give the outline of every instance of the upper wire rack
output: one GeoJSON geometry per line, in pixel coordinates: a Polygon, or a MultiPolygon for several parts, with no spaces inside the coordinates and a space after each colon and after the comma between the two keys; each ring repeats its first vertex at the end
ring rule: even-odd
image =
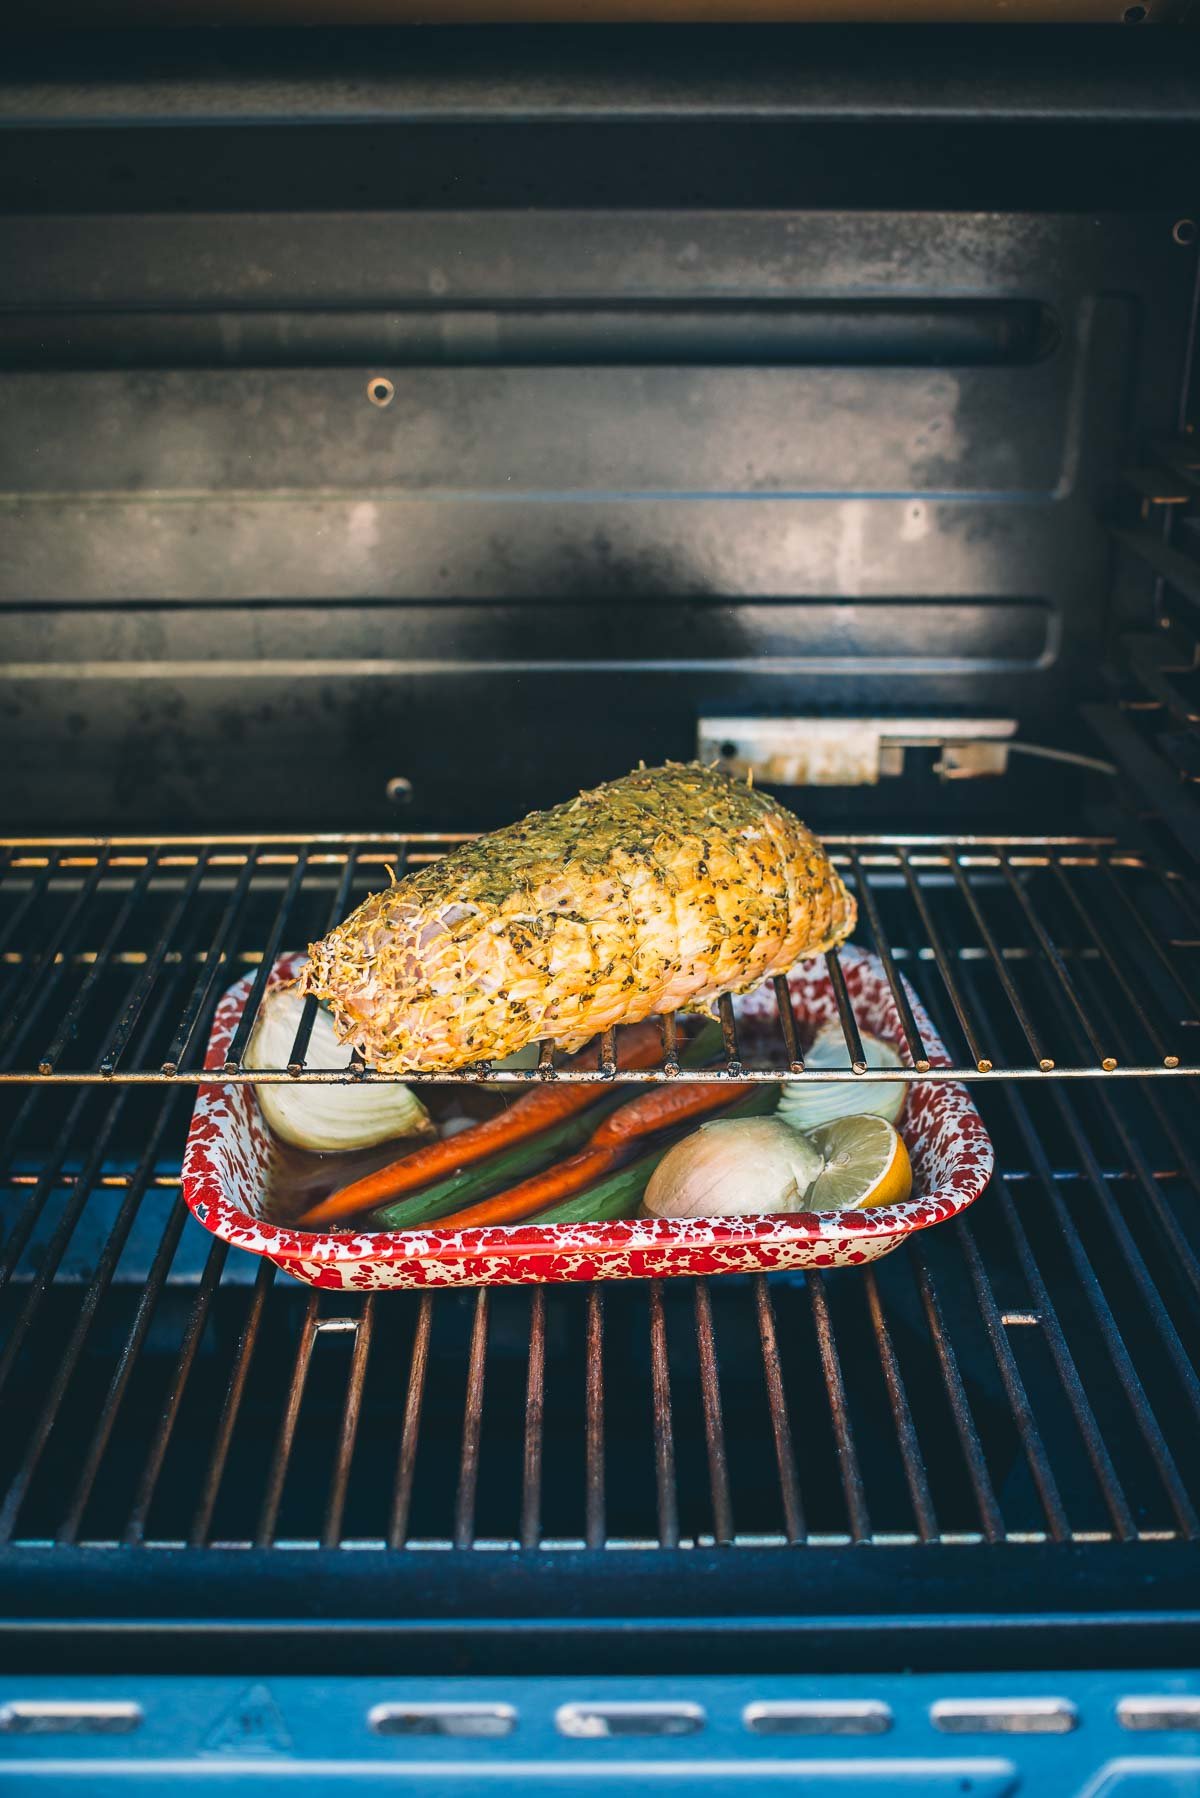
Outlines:
{"type": "MultiPolygon", "coordinates": [[[[825,844],[860,903],[856,942],[878,954],[895,1001],[912,1067],[873,1069],[836,952],[826,958],[850,1065],[840,1070],[805,1068],[803,1023],[792,1016],[785,980],[777,980],[778,1042],[746,1054],[730,999],[719,1001],[725,1055],[717,1067],[687,1071],[687,1080],[798,1081],[1111,1077],[1200,1072],[1200,899],[1184,878],[1102,838],[829,836],[825,844]],[[909,988],[950,1010],[949,1065],[931,1068],[910,1004],[909,988]]],[[[306,1058],[317,1002],[308,1000],[286,1067],[251,1070],[244,1057],[271,968],[280,954],[314,941],[390,876],[436,859],[466,834],[0,839],[0,1082],[201,1082],[215,1077],[203,1064],[214,1007],[233,979],[253,974],[246,1010],[218,1079],[257,1083],[386,1080],[371,1069],[310,1067],[306,1058]],[[188,973],[156,1031],[137,1030],[156,993],[183,963],[188,973]]],[[[529,1070],[477,1064],[449,1073],[404,1075],[404,1081],[520,1087],[546,1080],[651,1083],[679,1078],[675,1019],[662,1019],[663,1055],[656,1067],[617,1069],[617,1031],[605,1032],[594,1070],[557,1068],[549,1043],[529,1070]]]]}

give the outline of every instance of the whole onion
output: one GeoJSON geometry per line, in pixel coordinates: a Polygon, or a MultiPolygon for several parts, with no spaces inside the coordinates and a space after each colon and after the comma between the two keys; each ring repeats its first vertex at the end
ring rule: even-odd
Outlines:
{"type": "Polygon", "coordinates": [[[751,1215],[802,1210],[807,1193],[824,1166],[823,1158],[802,1133],[775,1117],[718,1120],[708,1123],[669,1150],[651,1176],[642,1203],[646,1215],[665,1218],[691,1218],[751,1215]]]}

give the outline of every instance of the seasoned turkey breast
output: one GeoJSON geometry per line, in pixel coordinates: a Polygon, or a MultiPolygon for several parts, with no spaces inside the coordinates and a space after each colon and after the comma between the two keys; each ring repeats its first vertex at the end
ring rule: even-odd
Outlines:
{"type": "Polygon", "coordinates": [[[776,800],[706,767],[672,764],[632,774],[466,844],[370,898],[311,950],[300,987],[329,1004],[342,1039],[358,1048],[369,1065],[390,1073],[449,1071],[477,1060],[498,1059],[542,1038],[572,1051],[603,1029],[683,1007],[704,1008],[724,993],[742,991],[847,938],[855,923],[856,905],[818,839],[776,800]]]}

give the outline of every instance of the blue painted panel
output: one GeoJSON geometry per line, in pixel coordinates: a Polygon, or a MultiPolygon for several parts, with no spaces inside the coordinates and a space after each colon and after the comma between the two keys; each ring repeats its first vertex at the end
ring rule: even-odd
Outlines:
{"type": "Polygon", "coordinates": [[[529,1785],[541,1794],[585,1792],[603,1798],[646,1785],[665,1795],[691,1791],[834,1792],[838,1798],[872,1798],[886,1791],[1008,1798],[1194,1798],[1200,1791],[1200,1674],[1134,1673],[782,1677],[634,1680],[602,1679],[391,1680],[375,1678],[38,1678],[0,1682],[0,1792],[114,1796],[131,1782],[139,1798],[217,1779],[224,1794],[263,1793],[301,1777],[307,1790],[395,1785],[430,1798],[458,1798],[487,1785],[529,1785]],[[1163,1700],[1167,1722],[1194,1722],[1193,1729],[1157,1728],[1153,1709],[1133,1707],[1140,1727],[1122,1726],[1117,1706],[1128,1698],[1163,1700]]]}

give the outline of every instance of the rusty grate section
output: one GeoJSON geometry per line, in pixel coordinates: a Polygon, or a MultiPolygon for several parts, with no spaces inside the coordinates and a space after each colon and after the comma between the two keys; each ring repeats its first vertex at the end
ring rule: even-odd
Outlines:
{"type": "MultiPolygon", "coordinates": [[[[861,900],[857,942],[879,954],[896,999],[916,1079],[1178,1075],[1200,1068],[1200,898],[1185,878],[1099,839],[830,838],[832,854],[861,900]],[[908,1001],[904,979],[940,1000],[953,1066],[932,1070],[908,1001]]],[[[249,1002],[223,1074],[230,1081],[385,1079],[367,1069],[320,1070],[306,1061],[316,1002],[309,1001],[286,1068],[249,1072],[242,1061],[271,963],[279,952],[305,945],[398,870],[433,860],[461,836],[395,838],[21,842],[0,844],[0,1082],[198,1083],[214,1004],[235,976],[255,970],[249,1002]]],[[[838,956],[827,957],[853,1074],[808,1069],[783,982],[778,982],[780,1039],[765,1059],[743,1054],[730,1001],[721,1001],[726,1062],[689,1078],[787,1080],[871,1079],[838,956]]],[[[591,1072],[555,1070],[547,1045],[536,1070],[512,1070],[481,1064],[451,1074],[409,1078],[477,1084],[614,1078],[617,1032],[602,1039],[601,1067],[591,1072]]],[[[615,1075],[624,1082],[662,1081],[677,1075],[674,1019],[665,1017],[660,1065],[615,1075]]]]}

